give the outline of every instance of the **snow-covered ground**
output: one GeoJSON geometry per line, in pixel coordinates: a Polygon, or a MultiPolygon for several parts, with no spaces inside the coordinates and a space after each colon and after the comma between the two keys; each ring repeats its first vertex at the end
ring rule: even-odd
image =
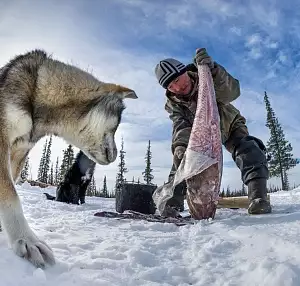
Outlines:
{"type": "Polygon", "coordinates": [[[280,192],[271,195],[273,215],[252,216],[247,215],[246,210],[218,210],[216,220],[209,222],[202,222],[192,225],[178,227],[172,224],[153,223],[142,221],[117,220],[113,219],[94,217],[94,213],[100,210],[114,211],[114,199],[87,198],[87,203],[81,206],[71,205],[46,200],[43,192],[55,193],[55,188],[42,189],[25,184],[17,187],[23,204],[24,211],[29,223],[39,236],[53,248],[57,261],[56,265],[45,270],[36,269],[30,264],[14,255],[7,247],[4,233],[0,233],[0,286],[28,285],[33,286],[100,286],[169,285],[207,285],[280,286],[300,285],[300,188],[286,193],[280,192]]]}

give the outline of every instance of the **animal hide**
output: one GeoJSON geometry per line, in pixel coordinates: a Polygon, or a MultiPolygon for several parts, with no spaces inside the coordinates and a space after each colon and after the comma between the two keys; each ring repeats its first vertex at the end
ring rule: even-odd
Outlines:
{"type": "Polygon", "coordinates": [[[187,149],[174,177],[173,180],[162,186],[157,188],[153,195],[153,199],[157,207],[158,211],[162,214],[165,209],[166,203],[173,195],[175,186],[186,179],[187,187],[187,201],[191,215],[195,219],[203,219],[214,218],[217,207],[221,182],[223,167],[223,161],[222,146],[220,126],[220,119],[217,106],[213,81],[209,67],[205,65],[198,66],[199,84],[197,107],[195,116],[187,149]]]}

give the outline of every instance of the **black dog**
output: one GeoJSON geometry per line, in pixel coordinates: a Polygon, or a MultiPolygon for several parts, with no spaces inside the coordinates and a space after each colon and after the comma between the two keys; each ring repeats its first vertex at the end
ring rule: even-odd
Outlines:
{"type": "Polygon", "coordinates": [[[85,197],[87,188],[91,181],[95,168],[96,164],[91,160],[81,151],[77,155],[75,161],[66,173],[62,182],[58,186],[56,192],[56,197],[52,196],[48,193],[44,193],[48,200],[54,200],[67,203],[76,204],[81,204],[85,203],[85,197]]]}

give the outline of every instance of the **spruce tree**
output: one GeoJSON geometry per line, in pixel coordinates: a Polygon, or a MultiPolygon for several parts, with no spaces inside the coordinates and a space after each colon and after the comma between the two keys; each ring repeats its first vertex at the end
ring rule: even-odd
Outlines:
{"type": "Polygon", "coordinates": [[[65,174],[67,170],[67,164],[68,160],[66,150],[63,150],[63,156],[62,161],[60,166],[59,175],[59,181],[62,181],[64,178],[65,174]]]}
{"type": "Polygon", "coordinates": [[[59,180],[61,181],[63,180],[66,173],[69,169],[73,163],[74,159],[74,151],[72,145],[68,145],[68,148],[65,150],[63,150],[63,156],[62,163],[60,167],[60,171],[59,180]]]}
{"type": "Polygon", "coordinates": [[[86,191],[86,196],[94,196],[92,189],[91,183],[90,183],[87,188],[86,191]]]}
{"type": "Polygon", "coordinates": [[[220,193],[220,197],[224,197],[225,195],[225,191],[223,186],[222,192],[220,193]]]}
{"type": "Polygon", "coordinates": [[[120,184],[121,185],[126,181],[125,177],[125,173],[129,172],[125,166],[125,156],[126,152],[124,150],[124,142],[122,137],[122,139],[120,153],[119,157],[120,159],[120,163],[118,164],[119,172],[117,174],[116,184],[116,188],[118,188],[120,184]]]}
{"type": "Polygon", "coordinates": [[[284,171],[283,178],[284,178],[284,182],[285,190],[289,190],[289,183],[287,171],[284,171]]]}
{"type": "Polygon", "coordinates": [[[270,177],[281,177],[282,190],[288,190],[288,178],[287,171],[292,168],[296,166],[297,161],[293,157],[292,151],[293,149],[290,143],[285,139],[285,135],[281,126],[276,116],[274,111],[271,106],[269,99],[265,91],[264,100],[266,106],[267,116],[266,127],[268,127],[270,131],[270,137],[267,143],[266,147],[268,152],[271,157],[269,163],[270,177]]]}
{"type": "Polygon", "coordinates": [[[22,181],[26,181],[28,179],[29,171],[29,157],[27,156],[25,160],[25,162],[22,170],[20,176],[22,181]]]}
{"type": "Polygon", "coordinates": [[[44,167],[46,155],[47,149],[47,138],[45,142],[46,143],[44,143],[42,155],[41,157],[39,166],[38,171],[38,176],[37,180],[41,182],[43,181],[44,173],[44,167]]]}
{"type": "Polygon", "coordinates": [[[107,198],[108,196],[108,192],[107,185],[106,176],[104,176],[103,184],[103,188],[102,191],[103,197],[107,198]]]}
{"type": "Polygon", "coordinates": [[[112,192],[111,191],[108,195],[109,198],[116,198],[116,193],[113,189],[112,192]]]}
{"type": "Polygon", "coordinates": [[[48,182],[47,183],[51,185],[54,185],[54,176],[53,163],[51,164],[50,173],[48,177],[48,182]]]}
{"type": "Polygon", "coordinates": [[[229,186],[227,186],[226,195],[226,197],[231,197],[231,193],[232,194],[229,186]]]}
{"type": "Polygon", "coordinates": [[[72,145],[69,144],[67,150],[66,149],[67,159],[68,159],[67,162],[67,171],[70,168],[74,161],[74,150],[72,146],[72,145]]]}
{"type": "Polygon", "coordinates": [[[93,175],[89,184],[87,188],[87,191],[86,192],[87,196],[97,196],[97,189],[95,180],[94,175],[93,175]]]}
{"type": "Polygon", "coordinates": [[[59,160],[57,156],[57,158],[55,168],[54,181],[54,185],[58,185],[60,181],[59,176],[59,160]]]}
{"type": "Polygon", "coordinates": [[[52,141],[52,136],[51,134],[49,141],[47,145],[46,151],[44,159],[43,169],[42,173],[41,182],[46,183],[48,183],[48,179],[50,168],[51,153],[52,141]]]}
{"type": "Polygon", "coordinates": [[[243,196],[247,195],[247,191],[246,190],[244,182],[242,185],[241,196],[243,196]]]}
{"type": "Polygon", "coordinates": [[[95,196],[98,197],[103,197],[103,194],[100,188],[99,188],[95,190],[97,191],[96,192],[95,196]]]}
{"type": "Polygon", "coordinates": [[[146,164],[145,171],[143,172],[142,173],[144,177],[144,181],[145,181],[147,185],[152,185],[151,181],[155,178],[154,177],[152,174],[153,168],[152,170],[151,165],[152,153],[150,149],[151,149],[150,140],[148,142],[148,146],[145,158],[146,164]]]}
{"type": "Polygon", "coordinates": [[[97,188],[95,178],[93,174],[91,182],[92,186],[92,191],[95,196],[99,196],[97,193],[97,188]]]}

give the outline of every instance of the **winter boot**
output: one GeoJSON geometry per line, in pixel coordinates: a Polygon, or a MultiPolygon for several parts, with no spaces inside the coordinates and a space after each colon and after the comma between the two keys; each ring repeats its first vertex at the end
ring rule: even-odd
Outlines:
{"type": "Polygon", "coordinates": [[[271,213],[272,209],[270,203],[267,199],[267,180],[263,178],[259,178],[261,179],[254,179],[248,182],[248,194],[249,202],[248,213],[251,214],[262,214],[271,213]]]}
{"type": "Polygon", "coordinates": [[[266,149],[262,141],[256,137],[247,135],[241,138],[237,135],[234,139],[234,146],[232,156],[239,169],[241,170],[241,174],[242,180],[248,187],[249,206],[248,211],[249,214],[262,214],[271,212],[271,206],[267,199],[267,181],[269,174],[268,165],[267,167],[266,149]]]}

